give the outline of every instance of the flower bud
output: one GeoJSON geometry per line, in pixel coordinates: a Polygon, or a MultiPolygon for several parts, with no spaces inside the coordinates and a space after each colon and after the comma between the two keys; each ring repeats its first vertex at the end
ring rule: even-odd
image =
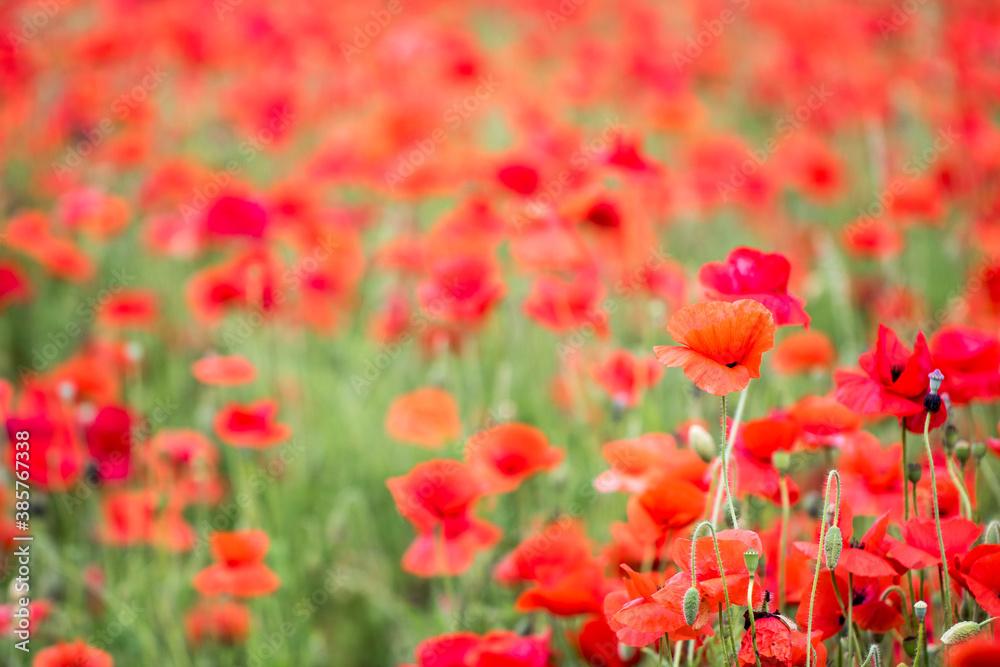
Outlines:
{"type": "Polygon", "coordinates": [[[830,527],[827,531],[824,543],[824,552],[826,565],[829,570],[835,569],[839,561],[843,546],[842,537],[840,527],[835,525],[830,527]]]}
{"type": "Polygon", "coordinates": [[[923,621],[926,615],[927,611],[927,603],[921,600],[914,603],[914,611],[917,617],[921,621],[923,621]]]}
{"type": "Polygon", "coordinates": [[[759,566],[760,554],[755,550],[751,548],[744,552],[744,560],[748,570],[751,575],[755,574],[759,566]]]}
{"type": "Polygon", "coordinates": [[[971,447],[968,441],[964,440],[961,440],[956,443],[954,453],[956,458],[960,464],[965,465],[971,456],[971,447]]]}
{"type": "Polygon", "coordinates": [[[985,532],[984,544],[1000,544],[1000,521],[993,520],[988,523],[985,532]]]}
{"type": "Polygon", "coordinates": [[[956,624],[943,633],[940,639],[942,643],[947,646],[951,646],[965,642],[974,637],[979,632],[980,628],[978,623],[971,621],[963,621],[956,624]]]}
{"type": "Polygon", "coordinates": [[[946,451],[950,451],[955,445],[958,440],[959,433],[957,427],[953,424],[949,423],[944,427],[943,446],[946,451]]]}
{"type": "Polygon", "coordinates": [[[915,485],[920,482],[922,475],[922,466],[918,463],[907,463],[907,477],[910,482],[915,485]]]}
{"type": "Polygon", "coordinates": [[[782,474],[786,474],[790,468],[791,462],[791,456],[789,452],[784,450],[777,450],[772,457],[772,463],[777,471],[782,474]]]}
{"type": "Polygon", "coordinates": [[[978,441],[972,444],[971,451],[977,462],[981,461],[986,454],[988,450],[987,445],[983,441],[978,441]]]}
{"type": "Polygon", "coordinates": [[[685,593],[683,601],[683,609],[685,621],[689,626],[693,627],[697,619],[700,605],[700,597],[696,588],[692,586],[685,593]]]}
{"type": "Polygon", "coordinates": [[[716,446],[711,435],[704,427],[698,424],[692,424],[688,431],[688,442],[689,446],[704,462],[708,463],[715,459],[716,453],[716,446]]]}

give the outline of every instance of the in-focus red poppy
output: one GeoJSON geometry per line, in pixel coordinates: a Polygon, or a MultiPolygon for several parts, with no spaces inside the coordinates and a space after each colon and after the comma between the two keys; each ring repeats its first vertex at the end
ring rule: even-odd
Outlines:
{"type": "Polygon", "coordinates": [[[771,357],[772,364],[777,372],[788,375],[807,372],[828,370],[836,360],[836,351],[830,338],[822,332],[815,330],[809,330],[795,333],[787,337],[776,346],[771,357]]]}
{"type": "MultiPolygon", "coordinates": [[[[694,564],[697,575],[697,586],[704,611],[709,614],[715,612],[721,603],[725,609],[727,590],[730,604],[746,606],[749,577],[744,555],[747,550],[752,549],[758,553],[763,553],[762,541],[756,532],[742,529],[728,529],[716,532],[718,544],[718,557],[711,537],[700,537],[697,541],[694,564]],[[725,588],[722,583],[722,573],[725,573],[725,588]],[[722,563],[720,571],[719,555],[722,563]]],[[[681,582],[685,582],[680,596],[691,586],[691,562],[692,540],[683,538],[674,541],[671,550],[671,557],[680,568],[681,582]]],[[[752,601],[756,607],[762,599],[763,592],[759,587],[755,587],[752,601]]],[[[674,609],[679,612],[684,611],[680,605],[674,609]]],[[[672,599],[672,605],[678,602],[672,599]]]]}
{"type": "Polygon", "coordinates": [[[662,375],[663,369],[654,359],[637,360],[628,350],[616,350],[607,357],[604,362],[595,366],[592,372],[594,378],[613,400],[615,405],[620,408],[628,408],[637,405],[643,392],[655,384],[662,375]]]}
{"type": "Polygon", "coordinates": [[[656,642],[665,633],[676,639],[694,639],[712,635],[711,616],[706,607],[701,607],[693,625],[688,624],[682,611],[684,593],[690,584],[690,577],[681,571],[669,579],[663,587],[657,586],[662,577],[658,572],[639,573],[622,564],[622,570],[626,576],[624,591],[614,591],[606,596],[604,606],[606,620],[623,645],[641,647],[656,642]]]}
{"type": "Polygon", "coordinates": [[[779,253],[766,253],[749,247],[740,247],[731,251],[724,262],[709,262],[702,266],[698,275],[699,281],[704,288],[709,299],[732,301],[752,299],[761,303],[770,311],[777,326],[808,325],[811,319],[804,309],[805,301],[788,293],[788,282],[791,268],[787,259],[779,253]]]}
{"type": "Polygon", "coordinates": [[[390,436],[399,441],[431,448],[439,448],[458,438],[461,433],[461,423],[457,404],[451,393],[436,387],[424,387],[395,398],[389,408],[385,421],[385,429],[390,436]]]}
{"type": "Polygon", "coordinates": [[[227,444],[239,447],[264,448],[276,445],[288,439],[291,435],[291,429],[288,425],[274,421],[278,410],[276,402],[269,399],[263,399],[252,403],[244,405],[232,402],[219,410],[214,419],[214,430],[217,437],[227,444]]]}
{"type": "Polygon", "coordinates": [[[668,324],[668,331],[680,345],[653,347],[658,361],[668,367],[682,367],[686,376],[704,391],[719,396],[744,389],[752,378],[758,378],[762,354],[773,347],[775,325],[770,311],[756,300],[743,299],[732,302],[717,301],[688,305],[674,313],[668,324]]]}
{"type": "Polygon", "coordinates": [[[1,260],[0,265],[0,312],[12,304],[25,302],[29,300],[32,294],[32,287],[29,279],[18,263],[11,261],[1,260]]]}
{"type": "Polygon", "coordinates": [[[256,378],[256,369],[250,361],[241,355],[217,355],[213,354],[200,359],[192,364],[191,369],[192,375],[202,384],[218,386],[238,386],[253,382],[256,378]]]}
{"type": "Polygon", "coordinates": [[[939,329],[930,340],[929,347],[935,363],[945,376],[941,389],[941,393],[947,393],[953,405],[962,405],[975,401],[990,401],[1000,396],[1000,339],[990,332],[960,325],[949,325],[939,329]]]}
{"type": "Polygon", "coordinates": [[[611,467],[595,479],[594,486],[601,493],[617,492],[640,493],[657,484],[665,477],[684,480],[704,489],[708,466],[697,453],[690,449],[680,449],[672,435],[660,433],[650,433],[631,439],[613,441],[602,446],[602,454],[611,467]]]}
{"type": "Polygon", "coordinates": [[[197,646],[206,642],[212,642],[229,645],[242,644],[248,637],[250,625],[250,612],[246,605],[236,601],[218,600],[203,600],[185,614],[184,619],[185,632],[189,643],[197,646]]]}
{"type": "Polygon", "coordinates": [[[88,645],[82,640],[77,640],[71,643],[58,643],[40,651],[36,656],[33,662],[33,667],[113,667],[114,661],[111,655],[104,651],[88,645]]]}
{"type": "Polygon", "coordinates": [[[424,577],[460,574],[470,567],[477,553],[494,545],[500,538],[500,530],[494,526],[471,515],[475,504],[485,491],[484,485],[469,465],[453,460],[436,459],[416,465],[407,475],[388,479],[386,483],[401,515],[413,524],[419,534],[404,555],[402,564],[405,571],[424,577]]]}
{"type": "MultiPolygon", "coordinates": [[[[880,324],[876,349],[860,355],[859,362],[862,372],[847,370],[836,371],[834,376],[837,386],[836,399],[859,414],[877,414],[897,416],[911,433],[923,433],[926,414],[923,403],[929,388],[929,375],[934,369],[934,362],[922,332],[918,333],[913,353],[900,341],[894,331],[880,324]]],[[[940,409],[931,416],[930,428],[935,428],[943,424],[947,417],[947,407],[942,403],[940,409]]]]}
{"type": "MultiPolygon", "coordinates": [[[[891,596],[886,600],[881,599],[883,591],[896,581],[895,577],[880,578],[854,577],[853,589],[849,588],[847,576],[838,573],[834,576],[821,576],[817,586],[814,607],[812,629],[824,641],[838,633],[844,626],[846,621],[840,599],[846,604],[849,598],[853,605],[853,620],[861,629],[880,634],[887,633],[902,626],[904,619],[900,612],[892,603],[898,603],[898,596],[891,596]],[[836,581],[836,592],[833,586],[836,581]]],[[[800,628],[807,627],[810,604],[799,604],[795,620],[800,628]]]]}
{"type": "Polygon", "coordinates": [[[280,578],[263,562],[271,542],[265,532],[258,530],[243,530],[230,532],[214,532],[209,537],[212,553],[217,562],[200,571],[193,579],[193,586],[202,594],[209,597],[228,595],[239,598],[251,598],[271,594],[280,587],[280,578]]]}
{"type": "Polygon", "coordinates": [[[426,313],[432,317],[454,323],[476,325],[481,323],[504,294],[505,288],[491,262],[486,258],[471,254],[453,256],[437,261],[432,265],[429,278],[417,287],[418,300],[426,313]]]}
{"type": "Polygon", "coordinates": [[[1000,615],[1000,545],[982,544],[974,547],[961,558],[955,557],[953,561],[955,568],[948,568],[957,583],[968,589],[982,609],[990,616],[1000,615]]]}
{"type": "Polygon", "coordinates": [[[125,408],[117,406],[105,406],[99,410],[93,420],[84,429],[86,442],[90,455],[97,465],[97,470],[101,480],[110,481],[124,480],[128,477],[131,463],[132,443],[132,427],[133,421],[129,413],[125,408]]]}
{"type": "MultiPolygon", "coordinates": [[[[808,642],[805,632],[799,629],[793,629],[775,613],[767,612],[755,612],[755,622],[757,653],[754,652],[753,635],[748,630],[744,635],[737,655],[738,667],[755,667],[759,656],[761,666],[774,667],[796,667],[806,664],[808,642]]],[[[812,647],[815,651],[812,660],[818,665],[826,665],[826,649],[820,638],[820,633],[814,630],[813,635],[812,647]]]]}
{"type": "Polygon", "coordinates": [[[486,486],[488,493],[504,493],[516,490],[525,479],[541,472],[554,469],[564,459],[564,451],[549,444],[548,439],[540,429],[521,423],[512,422],[501,424],[475,434],[465,443],[465,458],[486,486]]]}
{"type": "MultiPolygon", "coordinates": [[[[902,524],[902,542],[889,537],[885,539],[892,544],[887,555],[893,560],[900,563],[908,569],[917,570],[940,564],[941,560],[940,544],[937,537],[937,525],[933,517],[914,517],[902,524]]],[[[946,561],[950,564],[968,553],[973,544],[979,539],[981,531],[979,525],[961,516],[951,516],[940,521],[942,539],[945,549],[946,561]]]]}

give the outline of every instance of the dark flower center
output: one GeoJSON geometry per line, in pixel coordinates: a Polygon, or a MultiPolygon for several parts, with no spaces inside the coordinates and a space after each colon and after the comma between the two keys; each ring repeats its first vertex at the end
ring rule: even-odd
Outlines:
{"type": "Polygon", "coordinates": [[[739,363],[735,361],[725,365],[729,368],[733,368],[737,366],[738,364],[739,363]]]}
{"type": "Polygon", "coordinates": [[[892,366],[890,370],[892,382],[896,382],[902,374],[906,366],[897,364],[892,366]]]}

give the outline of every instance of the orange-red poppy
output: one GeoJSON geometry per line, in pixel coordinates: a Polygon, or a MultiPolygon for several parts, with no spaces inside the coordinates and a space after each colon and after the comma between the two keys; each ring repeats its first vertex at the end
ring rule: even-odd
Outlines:
{"type": "Polygon", "coordinates": [[[34,660],[33,667],[113,667],[114,661],[110,654],[97,648],[88,645],[82,639],[69,643],[61,642],[39,651],[34,660]]]}
{"type": "Polygon", "coordinates": [[[250,361],[241,355],[209,355],[193,363],[191,367],[192,375],[200,382],[207,385],[226,386],[235,386],[242,385],[252,382],[256,377],[256,369],[250,361]]]}
{"type": "Polygon", "coordinates": [[[286,424],[274,421],[278,408],[275,400],[263,399],[252,403],[244,405],[232,402],[219,410],[214,419],[214,430],[218,438],[228,444],[239,447],[256,448],[264,448],[273,446],[287,440],[291,435],[291,428],[286,424]]]}
{"type": "Polygon", "coordinates": [[[207,567],[194,576],[193,585],[201,594],[211,597],[225,594],[240,598],[249,598],[271,594],[280,587],[280,579],[263,561],[269,548],[270,540],[267,534],[259,530],[243,530],[239,531],[212,533],[209,537],[212,553],[217,562],[207,567]]]}
{"type": "Polygon", "coordinates": [[[758,378],[762,354],[773,347],[775,324],[770,311],[759,302],[748,298],[732,302],[717,301],[693,304],[680,309],[669,319],[668,330],[680,346],[654,346],[654,351],[659,362],[669,367],[682,367],[686,376],[704,391],[719,396],[744,389],[752,378],[758,378]]]}
{"type": "Polygon", "coordinates": [[[505,423],[477,433],[470,437],[465,446],[466,459],[483,481],[489,492],[504,493],[515,490],[525,479],[540,472],[553,469],[563,460],[564,451],[551,446],[546,436],[540,429],[521,423],[505,423]]]}
{"type": "Polygon", "coordinates": [[[185,632],[189,642],[196,646],[208,641],[224,644],[239,644],[245,642],[249,633],[250,623],[250,613],[246,605],[236,601],[218,600],[203,600],[185,614],[184,619],[185,632]]]}
{"type": "Polygon", "coordinates": [[[451,393],[436,387],[424,387],[398,397],[391,404],[385,420],[385,428],[387,433],[396,440],[431,448],[439,448],[459,437],[461,433],[461,424],[457,404],[451,393]]]}
{"type": "Polygon", "coordinates": [[[836,360],[836,351],[830,338],[822,332],[813,329],[807,331],[797,332],[787,337],[776,346],[771,358],[774,369],[779,373],[790,374],[829,369],[836,360]]]}

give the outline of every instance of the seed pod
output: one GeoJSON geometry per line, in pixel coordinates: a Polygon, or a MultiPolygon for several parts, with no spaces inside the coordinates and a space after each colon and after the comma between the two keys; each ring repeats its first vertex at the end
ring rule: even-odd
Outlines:
{"type": "Polygon", "coordinates": [[[700,597],[697,589],[692,586],[686,592],[684,596],[683,605],[684,617],[686,622],[689,626],[693,627],[697,619],[700,605],[700,597]]]}
{"type": "Polygon", "coordinates": [[[839,561],[843,546],[841,529],[835,525],[828,528],[824,544],[824,552],[827,568],[831,570],[835,569],[839,561]]]}
{"type": "Polygon", "coordinates": [[[914,611],[918,619],[921,621],[925,618],[927,610],[927,603],[921,600],[914,603],[914,611]]]}
{"type": "Polygon", "coordinates": [[[772,457],[772,462],[775,468],[779,473],[784,474],[788,472],[791,464],[791,456],[789,452],[784,450],[779,450],[774,453],[772,457]]]}
{"type": "Polygon", "coordinates": [[[693,424],[688,431],[688,442],[689,446],[704,462],[708,463],[715,459],[716,453],[716,446],[712,437],[706,429],[698,424],[693,424]]]}
{"type": "Polygon", "coordinates": [[[986,445],[983,441],[978,441],[973,443],[971,451],[977,462],[982,460],[982,459],[986,454],[988,450],[986,445]]]}
{"type": "Polygon", "coordinates": [[[942,643],[948,646],[956,645],[967,641],[975,636],[979,631],[980,627],[978,623],[971,621],[964,621],[956,624],[943,633],[940,639],[942,643]]]}
{"type": "Polygon", "coordinates": [[[968,441],[964,440],[960,440],[955,444],[954,454],[959,463],[963,465],[968,461],[971,454],[971,447],[968,441]]]}
{"type": "Polygon", "coordinates": [[[920,482],[922,475],[922,467],[920,464],[911,462],[907,464],[907,477],[910,482],[915,485],[920,482]]]}
{"type": "Polygon", "coordinates": [[[751,548],[744,552],[744,560],[748,570],[751,575],[755,574],[759,566],[760,554],[755,550],[751,548]]]}

